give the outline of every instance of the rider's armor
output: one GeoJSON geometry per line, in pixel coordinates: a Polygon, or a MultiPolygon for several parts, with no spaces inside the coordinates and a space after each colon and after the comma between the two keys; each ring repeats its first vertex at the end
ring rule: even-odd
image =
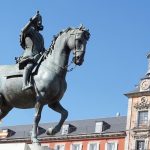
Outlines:
{"type": "Polygon", "coordinates": [[[26,27],[22,30],[20,38],[20,43],[24,51],[23,55],[20,57],[19,62],[19,67],[20,69],[24,69],[23,78],[23,86],[22,90],[25,90],[32,87],[32,85],[30,81],[29,82],[29,77],[31,74],[32,70],[34,66],[37,62],[42,54],[45,50],[44,45],[44,41],[43,36],[38,31],[43,29],[43,27],[41,23],[42,22],[41,17],[38,13],[34,18],[33,16],[33,20],[31,18],[30,22],[25,26],[26,27]],[[40,20],[35,20],[37,21],[36,23],[39,21],[40,24],[34,24],[33,26],[33,21],[35,21],[34,19],[38,19],[40,20]]]}
{"type": "Polygon", "coordinates": [[[36,55],[44,52],[44,41],[43,37],[39,32],[34,30],[32,26],[27,32],[25,36],[24,43],[25,41],[25,49],[22,57],[25,58],[30,57],[34,57],[36,55]]]}

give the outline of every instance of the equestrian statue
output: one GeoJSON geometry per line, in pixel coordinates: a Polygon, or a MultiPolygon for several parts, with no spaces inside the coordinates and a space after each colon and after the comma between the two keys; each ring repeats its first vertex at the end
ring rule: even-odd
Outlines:
{"type": "Polygon", "coordinates": [[[0,65],[0,120],[4,118],[12,108],[18,108],[22,109],[35,108],[35,115],[34,122],[32,130],[31,139],[32,143],[39,143],[37,136],[37,130],[39,122],[41,117],[41,113],[44,105],[48,105],[48,107],[61,114],[61,119],[55,127],[47,129],[47,134],[50,135],[54,134],[60,131],[61,127],[66,119],[68,115],[68,110],[64,109],[60,102],[67,88],[66,75],[69,70],[69,57],[71,50],[73,53],[73,57],[71,62],[79,66],[83,64],[85,54],[86,46],[88,40],[90,36],[89,30],[82,26],[75,28],[70,27],[66,29],[59,32],[53,39],[50,47],[46,50],[44,46],[44,41],[43,37],[40,32],[43,30],[42,20],[42,16],[37,11],[37,14],[31,18],[21,31],[20,40],[21,47],[23,48],[23,55],[16,59],[17,64],[11,65],[0,65]]]}

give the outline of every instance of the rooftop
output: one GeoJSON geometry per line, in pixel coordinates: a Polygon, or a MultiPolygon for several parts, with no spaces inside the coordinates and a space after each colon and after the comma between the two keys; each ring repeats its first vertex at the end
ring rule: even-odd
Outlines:
{"type": "MultiPolygon", "coordinates": [[[[118,116],[120,117],[101,118],[93,119],[79,120],[71,121],[67,121],[63,124],[66,125],[70,125],[70,131],[67,135],[63,135],[62,132],[62,128],[61,131],[54,135],[49,136],[49,135],[46,134],[46,130],[50,127],[54,127],[57,123],[58,122],[48,123],[43,123],[39,124],[39,132],[38,138],[41,139],[45,138],[56,139],[73,137],[84,136],[93,136],[97,135],[104,136],[119,134],[122,135],[124,134],[125,136],[126,124],[126,116],[118,116]],[[95,133],[95,126],[97,122],[103,122],[105,126],[106,125],[107,125],[101,133],[95,133]]],[[[0,130],[1,131],[8,129],[11,134],[4,138],[0,138],[0,142],[9,141],[23,140],[27,139],[29,140],[30,138],[32,127],[31,123],[30,125],[23,125],[11,126],[1,127],[0,130]]]]}

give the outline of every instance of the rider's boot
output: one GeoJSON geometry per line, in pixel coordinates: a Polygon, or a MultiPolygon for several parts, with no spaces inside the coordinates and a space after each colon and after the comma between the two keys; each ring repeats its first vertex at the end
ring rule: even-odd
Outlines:
{"type": "Polygon", "coordinates": [[[28,83],[30,75],[32,70],[33,64],[28,64],[25,68],[23,76],[23,85],[22,90],[26,90],[32,88],[33,86],[29,81],[28,83]]]}

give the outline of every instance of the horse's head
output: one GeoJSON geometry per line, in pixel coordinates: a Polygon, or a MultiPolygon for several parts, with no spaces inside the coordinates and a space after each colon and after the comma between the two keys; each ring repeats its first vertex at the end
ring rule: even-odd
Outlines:
{"type": "Polygon", "coordinates": [[[68,40],[68,47],[73,50],[74,58],[73,56],[73,61],[75,64],[80,66],[80,64],[81,66],[84,60],[84,57],[86,48],[86,44],[90,36],[89,30],[85,29],[86,28],[82,26],[80,27],[72,30],[72,31],[68,40]]]}

